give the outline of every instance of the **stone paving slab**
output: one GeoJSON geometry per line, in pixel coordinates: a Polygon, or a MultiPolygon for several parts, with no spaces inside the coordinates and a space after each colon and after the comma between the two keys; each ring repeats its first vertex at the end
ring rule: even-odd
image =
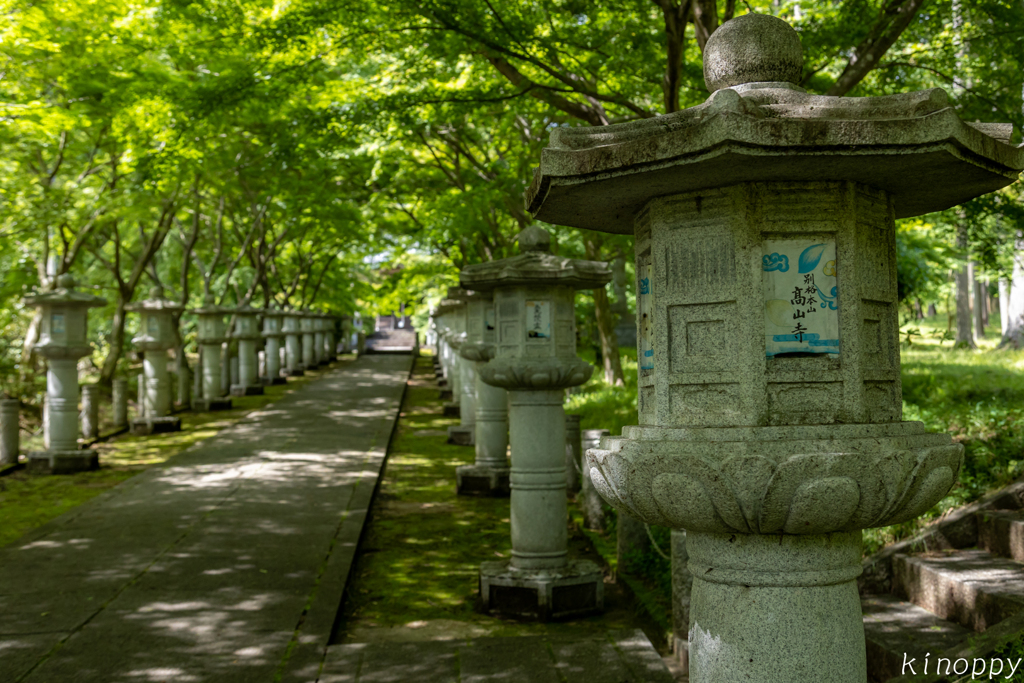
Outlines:
{"type": "Polygon", "coordinates": [[[7,683],[231,682],[316,681],[395,422],[412,361],[411,356],[367,356],[331,372],[164,463],[142,473],[0,550],[0,681],[7,683]]]}
{"type": "Polygon", "coordinates": [[[487,637],[463,640],[397,642],[351,643],[330,646],[319,683],[496,683],[670,683],[674,680],[663,661],[641,630],[629,630],[585,638],[558,636],[487,637]]]}

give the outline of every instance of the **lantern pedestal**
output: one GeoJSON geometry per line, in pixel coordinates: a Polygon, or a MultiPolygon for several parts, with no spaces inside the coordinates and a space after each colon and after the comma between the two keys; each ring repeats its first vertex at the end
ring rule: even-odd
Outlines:
{"type": "Polygon", "coordinates": [[[197,399],[195,402],[196,405],[195,410],[205,412],[210,412],[226,410],[230,410],[234,407],[231,397],[216,397],[210,398],[197,399]]]}
{"type": "Polygon", "coordinates": [[[131,422],[131,428],[130,430],[133,435],[147,435],[172,432],[181,431],[181,418],[173,416],[161,416],[163,417],[143,418],[134,418],[131,422]]]}
{"type": "Polygon", "coordinates": [[[447,427],[447,444],[465,446],[473,446],[475,442],[475,426],[456,425],[447,427]]]}
{"type": "Polygon", "coordinates": [[[213,296],[208,294],[204,299],[204,307],[194,310],[199,319],[199,331],[198,340],[201,350],[202,396],[195,399],[195,410],[205,412],[232,409],[232,399],[221,395],[223,382],[221,360],[222,344],[228,341],[225,328],[224,317],[230,310],[215,305],[213,296]]]}
{"type": "Polygon", "coordinates": [[[26,468],[29,473],[67,474],[98,469],[98,453],[92,449],[64,450],[51,449],[49,450],[28,452],[26,468]]]}
{"type": "Polygon", "coordinates": [[[302,364],[302,337],[300,329],[300,313],[294,312],[285,315],[283,319],[283,329],[285,341],[285,367],[281,373],[287,377],[297,377],[305,375],[302,364]]]}
{"type": "Polygon", "coordinates": [[[241,306],[235,312],[235,322],[231,337],[238,341],[238,381],[230,386],[229,393],[233,396],[263,395],[264,387],[258,377],[257,353],[256,342],[263,337],[257,326],[257,311],[247,306],[241,306]]]}
{"type": "Polygon", "coordinates": [[[480,569],[480,591],[484,611],[546,621],[563,618],[587,615],[601,610],[603,606],[603,575],[600,567],[588,560],[570,560],[553,575],[547,575],[541,572],[526,572],[514,570],[507,562],[483,562],[480,569]]]}

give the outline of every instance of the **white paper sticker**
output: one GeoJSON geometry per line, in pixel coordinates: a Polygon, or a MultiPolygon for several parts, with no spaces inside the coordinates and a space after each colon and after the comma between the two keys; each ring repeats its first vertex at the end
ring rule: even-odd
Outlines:
{"type": "Polygon", "coordinates": [[[837,280],[835,240],[765,240],[762,263],[765,309],[766,356],[773,357],[795,354],[839,354],[839,300],[837,280]]]}
{"type": "Polygon", "coordinates": [[[526,326],[526,335],[528,339],[550,339],[552,331],[551,326],[551,303],[548,301],[526,301],[526,308],[527,317],[526,326]]]}
{"type": "Polygon", "coordinates": [[[650,264],[641,264],[638,268],[637,278],[638,306],[638,312],[640,332],[640,337],[638,347],[638,365],[641,370],[654,370],[653,325],[653,310],[650,272],[651,268],[650,264]]]}

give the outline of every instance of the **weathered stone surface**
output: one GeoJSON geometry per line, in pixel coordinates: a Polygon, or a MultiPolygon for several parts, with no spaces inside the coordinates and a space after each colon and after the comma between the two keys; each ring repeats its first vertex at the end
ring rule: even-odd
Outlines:
{"type": "Polygon", "coordinates": [[[798,33],[783,20],[769,15],[747,14],[726,22],[710,36],[705,47],[703,60],[706,86],[710,92],[739,85],[755,83],[798,83],[802,74],[802,48],[798,33]]]}
{"type": "Polygon", "coordinates": [[[1012,559],[1024,563],[1024,510],[978,512],[978,543],[979,547],[993,554],[1012,559]]]}
{"type": "Polygon", "coordinates": [[[480,579],[480,591],[484,611],[494,614],[542,620],[560,619],[600,612],[604,605],[603,573],[597,565],[588,560],[570,560],[553,572],[525,572],[511,569],[507,562],[485,562],[481,564],[480,579]]]}

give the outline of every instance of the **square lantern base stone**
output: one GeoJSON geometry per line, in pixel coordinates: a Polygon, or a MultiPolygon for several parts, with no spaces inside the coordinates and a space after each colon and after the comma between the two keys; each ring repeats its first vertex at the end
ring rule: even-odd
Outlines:
{"type": "Polygon", "coordinates": [[[261,383],[260,385],[231,385],[230,392],[232,396],[241,397],[247,396],[262,395],[264,394],[264,387],[261,383]]]}
{"type": "Polygon", "coordinates": [[[603,610],[603,573],[596,564],[588,560],[571,560],[555,575],[543,575],[511,570],[507,562],[484,562],[481,566],[479,578],[483,611],[492,614],[544,621],[594,614],[603,610]]]}
{"type": "Polygon", "coordinates": [[[130,432],[134,435],[148,435],[181,431],[181,418],[172,416],[164,416],[155,418],[136,418],[131,421],[130,432]]]}
{"type": "Polygon", "coordinates": [[[286,377],[300,377],[305,375],[304,369],[298,368],[296,369],[285,369],[281,371],[286,377]]]}
{"type": "Polygon", "coordinates": [[[447,444],[466,446],[475,446],[475,425],[471,426],[456,425],[447,427],[447,444]]]}
{"type": "Polygon", "coordinates": [[[27,471],[34,473],[64,474],[87,471],[98,469],[98,453],[90,449],[85,450],[57,450],[35,451],[27,453],[27,471]]]}
{"type": "Polygon", "coordinates": [[[448,417],[459,417],[461,414],[460,410],[460,406],[458,403],[451,402],[443,404],[443,416],[448,417]]]}
{"type": "Polygon", "coordinates": [[[218,398],[202,399],[197,399],[195,403],[195,411],[209,412],[223,410],[230,410],[233,406],[231,397],[219,397],[218,398]]]}
{"type": "Polygon", "coordinates": [[[265,386],[269,386],[282,385],[287,383],[287,378],[282,376],[275,377],[261,377],[260,379],[261,383],[265,386]]]}
{"type": "Polygon", "coordinates": [[[488,497],[508,497],[510,493],[510,467],[494,467],[473,465],[458,466],[456,470],[457,490],[458,495],[470,495],[488,497]]]}

